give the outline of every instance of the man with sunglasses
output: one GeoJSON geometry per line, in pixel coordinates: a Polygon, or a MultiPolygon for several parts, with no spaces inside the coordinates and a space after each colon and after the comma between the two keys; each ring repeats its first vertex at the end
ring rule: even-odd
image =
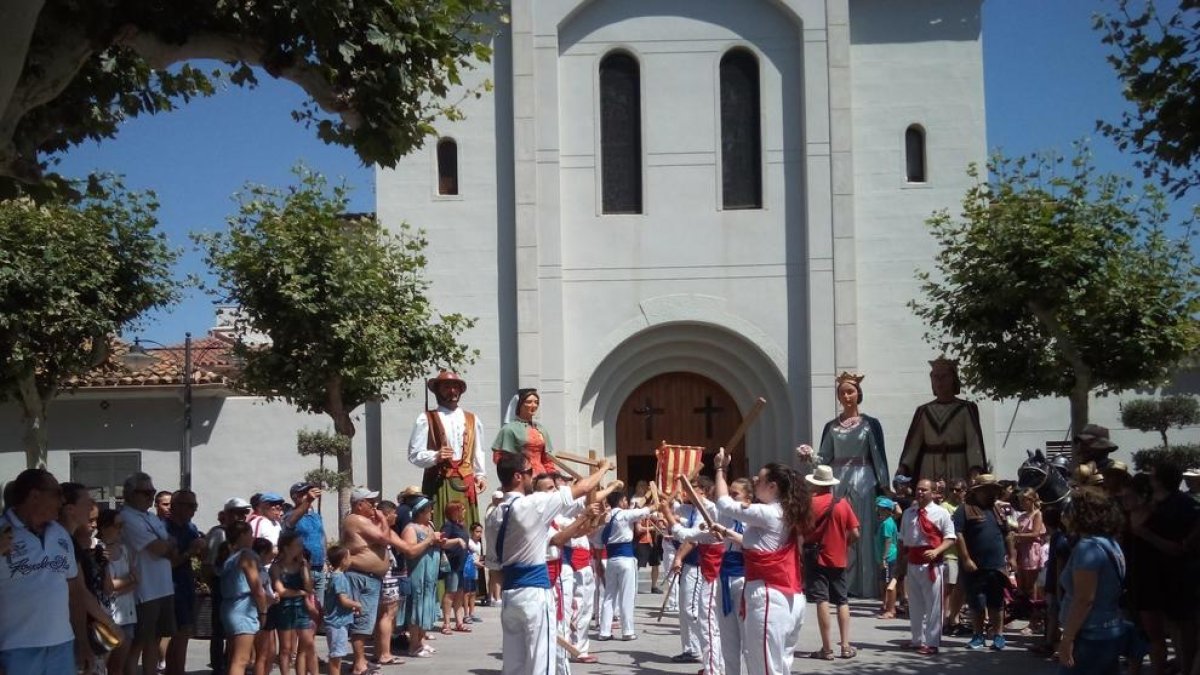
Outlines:
{"type": "Polygon", "coordinates": [[[164,521],[151,511],[156,493],[151,476],[138,471],[124,480],[124,503],[119,516],[122,526],[122,541],[129,551],[134,554],[134,564],[139,583],[136,588],[137,608],[137,623],[129,657],[127,672],[136,672],[136,665],[140,656],[142,675],[155,675],[161,657],[159,639],[173,636],[176,629],[172,559],[177,550],[175,542],[169,534],[164,521]]]}
{"type": "MultiPolygon", "coordinates": [[[[220,608],[222,598],[220,592],[219,572],[216,567],[221,548],[226,540],[226,527],[235,522],[246,522],[252,510],[250,503],[238,496],[227,500],[218,516],[219,524],[211,529],[206,538],[206,557],[204,567],[209,584],[213,609],[220,608]]],[[[218,611],[212,611],[210,644],[209,648],[212,671],[214,675],[224,675],[227,662],[224,627],[218,611]]]]}

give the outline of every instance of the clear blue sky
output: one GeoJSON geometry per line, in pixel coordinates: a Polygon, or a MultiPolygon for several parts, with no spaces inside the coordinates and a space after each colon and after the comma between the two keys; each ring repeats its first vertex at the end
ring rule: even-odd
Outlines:
{"type": "MultiPolygon", "coordinates": [[[[179,273],[205,273],[200,254],[194,250],[187,233],[220,228],[233,209],[232,194],[248,180],[282,187],[290,182],[289,168],[301,160],[330,177],[344,177],[354,188],[351,210],[374,211],[373,173],[349,150],[325,145],[288,117],[301,98],[297,88],[265,78],[255,92],[232,88],[208,99],[198,100],[173,113],[134,120],[126,125],[116,139],[71,150],[60,167],[63,174],[80,176],[97,169],[124,173],[129,187],[156,190],[161,201],[160,222],[173,244],[185,250],[179,273]]],[[[1096,119],[1116,119],[1125,105],[1111,67],[1104,61],[1105,49],[1091,26],[1091,13],[1112,3],[1088,0],[986,0],[983,16],[988,145],[1011,156],[1053,147],[1068,152],[1073,141],[1090,137],[1098,163],[1103,170],[1135,176],[1132,161],[1094,131],[1096,119]]],[[[150,316],[136,335],[167,343],[182,341],[184,331],[202,335],[213,323],[213,299],[196,289],[170,311],[150,316]]]]}

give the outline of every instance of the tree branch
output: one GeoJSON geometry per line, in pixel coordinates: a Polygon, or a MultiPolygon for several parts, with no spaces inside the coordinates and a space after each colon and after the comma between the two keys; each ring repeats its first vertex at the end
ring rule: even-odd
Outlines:
{"type": "Polygon", "coordinates": [[[1064,356],[1075,371],[1076,377],[1076,382],[1085,381],[1090,384],[1092,380],[1092,369],[1085,361],[1073,340],[1056,316],[1037,301],[1031,300],[1026,303],[1031,312],[1043,325],[1058,344],[1064,356]]]}

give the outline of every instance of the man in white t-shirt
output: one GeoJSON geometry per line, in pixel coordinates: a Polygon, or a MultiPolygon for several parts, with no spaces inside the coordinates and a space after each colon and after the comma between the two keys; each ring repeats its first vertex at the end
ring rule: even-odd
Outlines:
{"type": "MultiPolygon", "coordinates": [[[[31,469],[20,473],[9,487],[11,506],[0,518],[0,531],[6,531],[11,538],[5,563],[0,565],[0,671],[15,675],[57,675],[77,672],[76,651],[79,657],[78,666],[90,673],[93,657],[85,641],[77,651],[70,615],[69,599],[71,591],[90,597],[78,572],[71,535],[55,520],[62,505],[62,490],[52,474],[42,469],[31,469]]],[[[120,633],[105,611],[94,602],[84,608],[88,615],[120,633]]]]}
{"type": "Polygon", "coordinates": [[[260,494],[258,500],[254,506],[255,514],[246,521],[251,525],[254,538],[264,538],[276,545],[282,531],[285,500],[279,493],[265,492],[260,494]]]}
{"type": "Polygon", "coordinates": [[[137,623],[126,673],[135,673],[138,657],[142,660],[141,671],[143,675],[155,675],[161,657],[159,639],[173,636],[176,630],[171,558],[175,550],[175,543],[168,533],[165,524],[156,513],[149,511],[156,493],[151,476],[138,471],[124,480],[124,504],[119,516],[122,526],[122,541],[133,558],[138,581],[136,590],[137,604],[137,623]]]}

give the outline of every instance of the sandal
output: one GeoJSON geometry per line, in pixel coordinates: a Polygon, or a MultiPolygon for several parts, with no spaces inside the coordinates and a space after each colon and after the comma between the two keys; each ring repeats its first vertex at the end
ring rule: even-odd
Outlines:
{"type": "Polygon", "coordinates": [[[468,628],[465,624],[459,623],[453,630],[457,632],[466,633],[471,633],[472,629],[468,628]]]}
{"type": "Polygon", "coordinates": [[[842,647],[841,650],[840,658],[845,659],[850,659],[856,657],[858,652],[856,648],[852,646],[842,647]]]}
{"type": "Polygon", "coordinates": [[[453,631],[447,626],[443,626],[440,630],[439,632],[444,635],[452,635],[453,631]]]}
{"type": "Polygon", "coordinates": [[[834,660],[833,649],[828,650],[820,649],[810,653],[808,656],[810,659],[825,660],[831,661],[834,660]]]}
{"type": "Polygon", "coordinates": [[[402,665],[406,662],[393,655],[392,655],[384,659],[379,659],[376,663],[380,666],[398,665],[402,665]]]}

